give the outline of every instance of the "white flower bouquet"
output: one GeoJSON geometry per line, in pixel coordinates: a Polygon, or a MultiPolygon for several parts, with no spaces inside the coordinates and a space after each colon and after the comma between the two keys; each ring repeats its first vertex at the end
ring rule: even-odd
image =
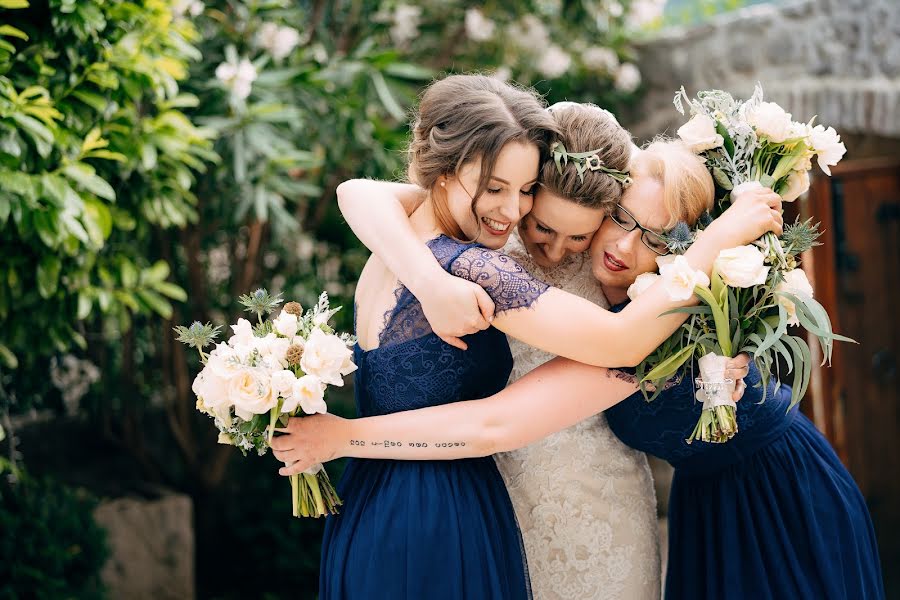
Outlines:
{"type": "MultiPolygon", "coordinates": [[[[274,320],[264,320],[282,302],[280,295],[272,296],[264,289],[239,298],[246,310],[257,315],[256,327],[243,317],[232,327],[233,335],[227,342],[220,342],[208,354],[202,349],[212,343],[221,328],[196,322],[189,327],[175,327],[179,341],[198,349],[204,366],[193,382],[192,389],[197,396],[197,409],[214,419],[219,432],[219,442],[236,446],[244,453],[253,449],[261,456],[267,451],[276,428],[285,426],[290,416],[328,412],[324,396],[328,385],[343,386],[343,377],[356,370],[350,349],[356,340],[348,334],[337,335],[327,322],[340,308],[330,309],[327,294],[323,293],[315,307],[304,312],[299,303],[289,301],[274,320]]],[[[316,517],[336,513],[341,502],[321,464],[304,473],[290,477],[293,517],[316,517]]]]}
{"type": "MultiPolygon", "coordinates": [[[[740,186],[765,185],[780,194],[784,201],[793,201],[808,189],[813,156],[825,173],[842,158],[845,148],[834,128],[793,121],[791,115],[776,104],[763,101],[762,89],[758,86],[750,100],[738,101],[722,90],[701,91],[696,99],[689,99],[682,87],[675,99],[676,108],[683,114],[686,100],[693,117],[677,131],[682,140],[705,160],[717,187],[715,207],[693,228],[681,222],[665,235],[672,253],[657,260],[664,285],[673,299],[685,300],[695,293],[701,305],[672,311],[691,314],[689,320],[637,368],[646,399],[654,399],[666,382],[694,358],[699,358],[696,398],[703,403],[703,411],[695,429],[686,441],[725,442],[738,432],[732,395],[736,382],[724,378],[726,359],[747,351],[759,367],[764,391],[773,372],[780,381],[778,357],[782,357],[788,373],[793,372],[791,408],[804,396],[811,376],[811,353],[804,338],[788,334],[788,325],[799,325],[817,337],[823,350],[823,365],[831,361],[833,341],[854,341],[833,333],[828,314],[815,299],[805,273],[798,267],[800,254],[818,244],[818,226],[809,220],[786,226],[780,238],[770,232],[753,244],[722,251],[713,265],[712,278],[692,269],[682,256],[701,230],[729,207],[732,192],[740,186]]],[[[641,276],[628,292],[634,298],[653,283],[654,276],[641,276]]]]}

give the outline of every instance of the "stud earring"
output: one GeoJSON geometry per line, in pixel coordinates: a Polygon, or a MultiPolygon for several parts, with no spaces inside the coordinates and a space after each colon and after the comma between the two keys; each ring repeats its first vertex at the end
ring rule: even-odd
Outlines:
{"type": "Polygon", "coordinates": [[[441,181],[440,184],[441,187],[446,187],[446,183],[443,181],[441,181]]]}

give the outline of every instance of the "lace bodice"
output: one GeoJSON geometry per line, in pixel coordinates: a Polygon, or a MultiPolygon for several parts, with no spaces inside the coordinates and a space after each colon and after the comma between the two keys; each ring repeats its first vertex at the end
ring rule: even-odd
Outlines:
{"type": "MultiPolygon", "coordinates": [[[[505,480],[522,529],[535,600],[578,599],[646,600],[660,595],[660,573],[655,491],[645,455],[626,446],[614,436],[603,415],[598,415],[522,449],[494,457],[505,480]]],[[[517,235],[513,235],[503,251],[540,280],[607,307],[607,302],[591,273],[589,255],[573,255],[553,270],[543,269],[531,260],[517,235]]],[[[552,355],[510,338],[510,348],[514,361],[510,382],[551,359],[552,355]]]]}

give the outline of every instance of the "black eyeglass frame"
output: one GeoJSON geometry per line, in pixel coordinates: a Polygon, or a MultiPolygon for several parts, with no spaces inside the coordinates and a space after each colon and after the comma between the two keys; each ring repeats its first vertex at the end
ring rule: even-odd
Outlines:
{"type": "Polygon", "coordinates": [[[641,230],[641,241],[646,247],[659,256],[666,256],[672,252],[668,249],[662,252],[652,247],[645,237],[649,234],[653,236],[665,244],[664,238],[657,232],[642,226],[638,220],[626,209],[622,205],[617,203],[614,208],[625,213],[633,222],[635,226],[628,227],[617,219],[614,211],[609,215],[612,221],[625,231],[630,232],[637,228],[641,230]]]}

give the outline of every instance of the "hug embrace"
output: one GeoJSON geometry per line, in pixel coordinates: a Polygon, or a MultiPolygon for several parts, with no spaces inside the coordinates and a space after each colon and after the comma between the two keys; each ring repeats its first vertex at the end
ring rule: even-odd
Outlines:
{"type": "MultiPolygon", "coordinates": [[[[686,322],[690,314],[671,310],[697,305],[697,296],[673,301],[661,278],[638,292],[633,283],[671,258],[667,234],[680,221],[691,226],[712,210],[717,187],[702,158],[682,141],[659,138],[639,150],[611,113],[593,105],[564,102],[547,108],[533,92],[481,75],[453,75],[433,83],[422,96],[412,128],[407,183],[350,180],[337,189],[341,209],[353,231],[373,252],[361,275],[355,295],[357,420],[319,414],[294,419],[270,443],[288,476],[335,458],[352,457],[337,491],[343,499],[341,514],[328,517],[323,543],[319,594],[322,599],[644,599],[732,598],[881,599],[884,594],[874,531],[861,493],[823,436],[791,403],[791,388],[764,376],[746,353],[729,360],[725,376],[735,381],[737,434],[725,443],[687,442],[701,412],[689,364],[647,403],[633,369],[686,322]],[[661,582],[655,499],[646,453],[668,460],[675,468],[670,500],[668,565],[665,583],[661,582]]],[[[680,259],[708,277],[720,251],[750,244],[768,232],[782,235],[781,195],[756,184],[733,190],[730,207],[708,223],[680,259]]]]}

